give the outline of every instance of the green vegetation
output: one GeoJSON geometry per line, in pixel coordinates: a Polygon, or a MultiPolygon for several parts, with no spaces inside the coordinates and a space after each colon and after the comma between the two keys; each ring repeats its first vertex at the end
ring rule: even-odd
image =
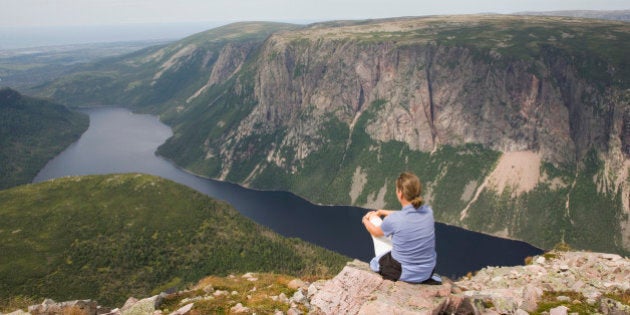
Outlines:
{"type": "Polygon", "coordinates": [[[120,304],[129,296],[147,296],[156,288],[184,287],[204,276],[247,272],[276,272],[296,276],[326,277],[337,273],[349,258],[296,239],[286,239],[244,217],[225,203],[213,200],[184,186],[153,176],[134,174],[123,175],[71,177],[0,191],[0,238],[4,239],[0,247],[0,296],[6,299],[22,296],[63,300],[92,298],[105,305],[120,304]]]}
{"type": "MultiPolygon", "coordinates": [[[[331,204],[350,204],[352,201],[349,194],[355,172],[360,166],[360,173],[365,174],[366,181],[354,204],[366,204],[377,199],[376,195],[382,189],[386,189],[385,200],[387,207],[395,208],[399,206],[393,192],[393,183],[401,171],[408,170],[415,172],[427,186],[433,190],[431,203],[439,220],[448,222],[459,218],[459,213],[468,200],[459,198],[463,193],[467,184],[485,176],[493,166],[499,156],[498,152],[485,149],[481,146],[472,144],[459,147],[442,146],[432,154],[411,150],[407,144],[400,142],[381,142],[371,139],[365,130],[368,122],[376,117],[379,111],[388,109],[386,100],[379,100],[370,105],[357,122],[351,134],[348,126],[332,116],[323,124],[317,150],[300,163],[295,173],[284,170],[272,163],[268,163],[263,158],[253,159],[265,169],[253,181],[252,186],[270,189],[289,190],[316,202],[331,204]],[[458,198],[452,198],[454,193],[458,198]]],[[[249,142],[249,150],[260,156],[266,155],[271,147],[267,142],[253,143],[249,142]]],[[[243,181],[250,172],[230,172],[229,178],[235,181],[243,181]]],[[[239,167],[250,160],[236,158],[235,162],[239,167]]],[[[302,119],[310,119],[307,114],[302,119]]]]}
{"type": "Polygon", "coordinates": [[[112,105],[125,105],[140,111],[161,114],[174,111],[176,106],[187,103],[187,99],[206,84],[216,62],[223,49],[229,44],[236,49],[242,49],[248,55],[254,55],[254,50],[261,45],[268,36],[279,31],[296,29],[301,26],[291,24],[267,22],[245,22],[231,24],[189,36],[173,44],[150,47],[126,55],[107,58],[99,61],[82,65],[73,69],[71,73],[56,80],[34,87],[39,94],[73,106],[112,105]]]}
{"type": "Polygon", "coordinates": [[[527,241],[542,248],[552,248],[560,246],[625,254],[629,252],[621,246],[621,234],[619,221],[623,219],[623,212],[620,192],[602,190],[597,187],[596,179],[603,170],[603,162],[599,158],[595,150],[591,150],[580,164],[576,173],[574,166],[556,168],[548,164],[543,164],[540,169],[552,178],[561,179],[566,185],[551,188],[548,183],[539,183],[533,190],[516,197],[507,189],[500,195],[494,191],[486,189],[480,195],[478,199],[469,209],[470,214],[464,222],[468,228],[481,231],[499,232],[506,227],[513,236],[527,241]]]}
{"type": "Polygon", "coordinates": [[[568,18],[546,18],[514,17],[492,18],[479,18],[478,23],[472,23],[467,27],[448,27],[444,26],[438,29],[436,36],[436,43],[443,45],[462,47],[467,47],[475,51],[477,58],[490,58],[486,52],[493,50],[511,61],[520,60],[529,62],[554,55],[571,58],[586,78],[592,78],[593,82],[609,82],[598,76],[607,75],[604,66],[608,64],[619,64],[622,68],[615,72],[614,77],[621,76],[617,79],[628,78],[628,66],[624,51],[630,50],[630,44],[627,40],[630,35],[627,31],[627,23],[591,20],[579,20],[568,18]],[[602,74],[599,70],[604,70],[602,74]]]}
{"type": "Polygon", "coordinates": [[[587,303],[587,299],[580,293],[571,291],[557,292],[544,291],[541,301],[538,304],[538,309],[531,314],[547,314],[553,308],[563,305],[568,308],[567,312],[570,313],[584,314],[585,315],[599,313],[599,305],[597,304],[591,305],[587,303]],[[559,301],[558,297],[568,298],[570,301],[559,301]]]}
{"type": "Polygon", "coordinates": [[[573,225],[581,227],[577,229],[568,229],[565,238],[566,242],[577,248],[585,248],[583,244],[587,244],[591,247],[608,252],[617,252],[620,242],[621,229],[619,224],[620,216],[623,212],[621,204],[621,190],[617,193],[600,191],[594,179],[603,168],[603,163],[598,157],[595,151],[591,150],[584,160],[575,180],[575,187],[569,192],[570,204],[569,211],[573,225]]]}
{"type": "Polygon", "coordinates": [[[73,142],[77,140],[88,127],[89,121],[86,115],[71,111],[62,105],[39,99],[24,96],[13,90],[6,88],[0,90],[0,190],[30,182],[44,166],[46,162],[55,156],[73,142]]]}
{"type": "MultiPolygon", "coordinates": [[[[207,294],[202,290],[210,285],[214,290],[230,292],[230,294],[223,294],[215,296],[211,299],[202,299],[196,302],[193,309],[202,314],[207,314],[228,313],[229,309],[239,303],[250,309],[250,313],[265,314],[271,314],[278,310],[285,312],[288,311],[289,304],[279,301],[275,301],[270,297],[282,294],[290,298],[296,290],[288,288],[288,283],[294,278],[284,275],[269,273],[255,274],[256,281],[250,281],[239,275],[231,277],[221,277],[213,276],[207,277],[201,280],[189,291],[172,295],[166,298],[160,308],[165,313],[169,313],[174,311],[181,307],[180,301],[186,298],[200,297],[207,294]],[[234,290],[238,294],[231,294],[234,290]]],[[[301,311],[305,312],[308,310],[304,309],[301,311]]]]}
{"type": "MultiPolygon", "coordinates": [[[[437,220],[474,230],[522,239],[546,249],[563,240],[575,248],[628,253],[621,240],[619,222],[627,218],[621,207],[621,189],[611,188],[601,189],[594,181],[604,169],[596,151],[562,166],[544,162],[540,170],[550,179],[519,195],[510,186],[500,193],[484,188],[471,205],[472,198],[498,160],[500,153],[489,149],[494,143],[437,146],[433,152],[420,152],[399,141],[382,142],[371,138],[366,129],[379,117],[397,110],[411,110],[412,98],[417,99],[422,83],[408,86],[404,84],[410,76],[430,74],[440,101],[460,103],[471,121],[488,117],[490,124],[484,128],[520,130],[525,121],[538,120],[544,111],[529,115],[524,104],[558,106],[558,113],[568,110],[568,130],[576,146],[608,147],[606,131],[622,112],[630,77],[627,53],[630,49],[630,27],[628,23],[575,18],[482,15],[326,22],[303,27],[273,23],[237,23],[200,33],[167,46],[151,48],[81,67],[69,76],[40,87],[41,93],[71,104],[124,104],[137,111],[154,113],[173,128],[174,134],[157,152],[185,168],[204,176],[219,177],[258,188],[288,190],[317,203],[398,206],[392,188],[394,178],[404,169],[418,173],[427,188],[425,198],[434,208],[437,220]],[[371,90],[354,91],[356,53],[378,53],[379,66],[371,72],[391,76],[394,56],[417,63],[400,71],[393,77],[400,91],[384,92],[377,78],[371,90]],[[361,116],[350,128],[356,109],[348,104],[339,104],[329,112],[312,115],[314,106],[303,106],[301,102],[359,97],[361,116]],[[450,79],[437,74],[449,72],[464,77],[459,95],[438,91],[450,79]],[[259,73],[270,70],[276,80],[286,80],[287,89],[271,92],[259,73]],[[323,89],[338,80],[341,84],[339,95],[326,95],[323,89]],[[216,67],[221,53],[232,49],[232,59],[216,67]],[[509,125],[494,124],[491,115],[506,117],[509,125]],[[240,124],[256,109],[255,125],[240,124]],[[211,75],[230,73],[214,84],[208,85],[211,75]],[[275,69],[265,68],[281,60],[287,63],[275,69]],[[295,132],[302,126],[316,129],[312,132],[295,132]],[[463,209],[469,214],[463,221],[459,218],[463,209]],[[264,98],[266,109],[256,107],[264,98]],[[592,130],[598,135],[579,136],[592,130]],[[310,154],[300,155],[305,146],[310,154]],[[277,100],[272,93],[283,93],[277,100]]],[[[536,131],[544,135],[548,126],[536,126],[536,131]]],[[[530,147],[536,150],[538,140],[531,140],[530,147]]]]}

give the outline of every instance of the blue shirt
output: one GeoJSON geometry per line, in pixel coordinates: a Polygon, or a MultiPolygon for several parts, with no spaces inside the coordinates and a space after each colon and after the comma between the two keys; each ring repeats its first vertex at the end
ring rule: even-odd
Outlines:
{"type": "MultiPolygon", "coordinates": [[[[417,209],[411,205],[407,205],[400,211],[392,213],[384,218],[381,228],[386,236],[392,236],[393,247],[391,252],[393,257],[401,264],[402,268],[401,281],[416,283],[426,280],[430,277],[436,264],[437,256],[435,249],[435,236],[433,212],[430,206],[424,205],[417,209]]],[[[380,257],[375,257],[377,265],[380,257]]]]}

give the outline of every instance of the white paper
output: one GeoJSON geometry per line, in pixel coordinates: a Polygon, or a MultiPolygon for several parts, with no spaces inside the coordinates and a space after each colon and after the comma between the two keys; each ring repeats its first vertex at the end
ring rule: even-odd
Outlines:
{"type": "MultiPolygon", "coordinates": [[[[392,243],[390,238],[383,236],[378,237],[372,236],[373,241],[374,245],[375,256],[379,256],[388,252],[392,250],[392,243]]],[[[382,219],[377,216],[371,216],[370,222],[376,226],[380,226],[382,223],[382,219]]]]}

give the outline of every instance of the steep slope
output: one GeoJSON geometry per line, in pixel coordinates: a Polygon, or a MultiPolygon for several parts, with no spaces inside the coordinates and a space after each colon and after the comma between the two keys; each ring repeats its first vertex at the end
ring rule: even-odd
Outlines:
{"type": "MultiPolygon", "coordinates": [[[[630,49],[630,25],[623,22],[551,17],[491,16],[412,17],[386,20],[328,22],[274,33],[245,56],[231,51],[220,64],[240,64],[221,79],[211,80],[213,71],[206,70],[197,83],[166,100],[151,98],[161,94],[145,90],[148,96],[129,103],[133,107],[158,113],[174,128],[174,135],[158,152],[195,173],[258,187],[290,190],[316,202],[382,207],[397,207],[392,190],[393,180],[401,170],[408,169],[418,173],[426,184],[426,199],[434,206],[438,220],[479,231],[522,239],[544,248],[564,240],[575,247],[622,253],[630,252],[630,184],[628,174],[630,151],[630,70],[626,54],[630,49]],[[146,107],[148,100],[160,105],[146,107]]],[[[177,69],[194,68],[185,79],[198,78],[198,68],[178,57],[177,69]]],[[[162,80],[172,67],[167,72],[153,67],[150,80],[162,80]]],[[[52,95],[73,85],[58,81],[51,86],[52,95]]],[[[188,55],[184,41],[177,48],[172,56],[188,55]]],[[[135,95],[122,89],[108,94],[135,95]]]]}
{"type": "Polygon", "coordinates": [[[36,88],[43,95],[72,106],[107,105],[123,105],[165,111],[168,105],[179,110],[215,83],[228,80],[240,69],[245,61],[270,34],[284,30],[294,29],[299,27],[291,24],[264,22],[242,22],[228,25],[193,35],[173,44],[151,47],[124,56],[107,59],[80,67],[72,74],[48,84],[44,84],[36,88]]]}
{"type": "Polygon", "coordinates": [[[144,296],[156,290],[179,288],[206,275],[225,275],[231,272],[259,271],[274,272],[303,276],[323,276],[332,275],[340,270],[348,258],[296,239],[286,239],[242,216],[226,203],[213,200],[184,186],[153,176],[135,174],[101,176],[71,177],[0,191],[0,261],[0,297],[7,298],[18,295],[59,299],[94,298],[105,305],[124,302],[129,295],[144,296]]]}
{"type": "Polygon", "coordinates": [[[38,171],[52,158],[73,142],[77,140],[88,127],[89,121],[86,115],[71,111],[62,105],[39,99],[24,96],[14,90],[3,87],[0,91],[0,190],[30,182],[36,176],[38,171]]]}

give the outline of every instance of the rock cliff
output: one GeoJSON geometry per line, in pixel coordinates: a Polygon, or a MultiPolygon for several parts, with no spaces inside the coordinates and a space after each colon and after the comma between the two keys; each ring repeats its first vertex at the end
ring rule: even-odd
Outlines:
{"type": "MultiPolygon", "coordinates": [[[[162,153],[204,174],[257,187],[291,190],[320,203],[350,203],[368,207],[395,207],[392,196],[386,192],[397,172],[406,168],[418,172],[430,191],[426,197],[434,206],[440,221],[502,236],[520,238],[545,248],[564,240],[577,247],[626,252],[630,249],[630,188],[628,183],[630,112],[629,74],[623,59],[599,50],[592,29],[600,27],[582,20],[479,16],[471,17],[439,17],[377,21],[345,25],[323,24],[271,35],[261,47],[247,75],[239,76],[235,84],[222,91],[247,102],[246,110],[238,121],[210,118],[202,128],[207,135],[194,162],[186,163],[180,154],[167,149],[188,141],[182,137],[166,144],[162,153]],[[502,152],[502,159],[473,152],[473,160],[464,160],[469,144],[481,144],[482,151],[502,152]],[[615,226],[601,241],[587,237],[604,227],[603,221],[615,226]],[[446,148],[458,148],[453,156],[438,156],[446,148]],[[558,231],[553,235],[533,232],[543,229],[558,231]],[[589,201],[589,195],[598,195],[598,201],[589,201]],[[587,228],[592,221],[603,223],[587,228]]],[[[612,23],[609,34],[629,34],[627,25],[612,23]]],[[[625,51],[627,45],[613,40],[605,43],[613,51],[625,51]]]]}

